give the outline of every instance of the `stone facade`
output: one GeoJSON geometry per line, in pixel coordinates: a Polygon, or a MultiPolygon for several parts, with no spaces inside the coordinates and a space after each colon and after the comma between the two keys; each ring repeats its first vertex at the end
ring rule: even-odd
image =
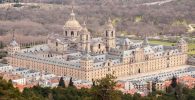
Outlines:
{"type": "Polygon", "coordinates": [[[64,34],[50,34],[48,37],[48,43],[44,45],[35,46],[31,48],[20,50],[19,45],[12,45],[8,46],[8,51],[10,55],[8,60],[10,64],[14,66],[23,67],[35,70],[49,72],[58,75],[64,76],[69,76],[78,79],[86,80],[99,79],[106,76],[106,74],[112,74],[117,77],[132,75],[152,71],[173,67],[181,66],[186,64],[187,58],[187,53],[188,48],[187,44],[183,38],[179,40],[176,46],[169,46],[155,45],[149,44],[147,38],[144,39],[144,41],[137,41],[131,40],[125,37],[121,38],[117,38],[115,34],[115,29],[112,23],[110,17],[105,26],[105,30],[103,33],[103,37],[91,38],[90,32],[89,32],[85,23],[81,26],[75,17],[73,9],[69,20],[65,23],[64,28],[64,34]]]}

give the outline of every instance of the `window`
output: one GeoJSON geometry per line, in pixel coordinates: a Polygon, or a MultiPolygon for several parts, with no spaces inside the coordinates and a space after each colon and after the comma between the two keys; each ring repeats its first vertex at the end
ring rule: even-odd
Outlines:
{"type": "Polygon", "coordinates": [[[101,44],[99,44],[98,46],[99,50],[101,48],[101,44]]]}
{"type": "Polygon", "coordinates": [[[65,36],[67,36],[67,31],[65,31],[65,36]]]}
{"type": "Polygon", "coordinates": [[[141,72],[139,68],[138,71],[139,74],[141,72]]]}
{"type": "Polygon", "coordinates": [[[71,36],[74,36],[74,32],[72,30],[71,32],[71,36]]]}
{"type": "Polygon", "coordinates": [[[106,31],[106,38],[108,35],[108,31],[106,31]]]}
{"type": "Polygon", "coordinates": [[[112,38],[113,36],[113,31],[111,32],[112,34],[112,38]]]}
{"type": "Polygon", "coordinates": [[[58,42],[56,42],[56,46],[58,46],[58,42]]]}

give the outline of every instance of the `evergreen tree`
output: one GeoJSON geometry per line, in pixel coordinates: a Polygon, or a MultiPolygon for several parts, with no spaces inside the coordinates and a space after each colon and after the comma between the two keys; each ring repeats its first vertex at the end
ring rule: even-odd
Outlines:
{"type": "Polygon", "coordinates": [[[74,84],[72,80],[72,78],[71,76],[68,87],[74,87],[74,84]]]}
{"type": "MultiPolygon", "coordinates": [[[[1,49],[4,48],[4,45],[2,41],[0,41],[0,47],[1,49]]],[[[0,0],[0,3],[2,3],[2,0],[0,0]]]]}
{"type": "Polygon", "coordinates": [[[60,87],[65,88],[65,84],[63,78],[64,77],[61,77],[58,85],[60,87]]]}
{"type": "Polygon", "coordinates": [[[92,87],[95,87],[95,82],[92,78],[92,87]]]}
{"type": "Polygon", "coordinates": [[[96,100],[120,100],[121,98],[121,93],[118,91],[114,90],[114,86],[116,86],[116,82],[114,81],[115,77],[109,74],[110,75],[106,75],[106,77],[98,80],[96,80],[96,84],[95,87],[92,87],[92,91],[93,99],[96,100]]]}
{"type": "Polygon", "coordinates": [[[172,89],[173,87],[174,89],[177,85],[177,79],[174,75],[171,82],[172,89]]]}

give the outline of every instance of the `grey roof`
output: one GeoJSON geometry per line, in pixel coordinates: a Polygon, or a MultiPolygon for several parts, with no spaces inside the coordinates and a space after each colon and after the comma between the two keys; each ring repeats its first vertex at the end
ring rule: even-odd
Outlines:
{"type": "Polygon", "coordinates": [[[14,38],[10,43],[10,46],[19,46],[19,45],[15,40],[14,38]]]}

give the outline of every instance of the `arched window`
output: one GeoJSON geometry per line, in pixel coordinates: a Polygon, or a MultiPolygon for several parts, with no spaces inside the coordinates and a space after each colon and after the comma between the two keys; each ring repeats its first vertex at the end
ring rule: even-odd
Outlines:
{"type": "Polygon", "coordinates": [[[74,36],[74,32],[72,30],[71,32],[71,36],[74,36]]]}
{"type": "Polygon", "coordinates": [[[98,46],[99,50],[101,48],[101,44],[99,44],[98,46]]]}
{"type": "Polygon", "coordinates": [[[56,46],[58,46],[58,42],[56,42],[56,46]]]}
{"type": "Polygon", "coordinates": [[[86,35],[86,40],[90,40],[88,38],[88,35],[86,35]]]}
{"type": "Polygon", "coordinates": [[[82,40],[82,35],[80,35],[80,40],[82,40]]]}
{"type": "Polygon", "coordinates": [[[113,30],[111,33],[111,34],[113,38],[113,30]]]}
{"type": "Polygon", "coordinates": [[[138,71],[139,74],[141,72],[139,68],[138,71]]]}
{"type": "Polygon", "coordinates": [[[65,36],[67,36],[67,31],[65,31],[65,36]]]}
{"type": "Polygon", "coordinates": [[[106,31],[106,38],[108,35],[108,31],[106,31]]]}

